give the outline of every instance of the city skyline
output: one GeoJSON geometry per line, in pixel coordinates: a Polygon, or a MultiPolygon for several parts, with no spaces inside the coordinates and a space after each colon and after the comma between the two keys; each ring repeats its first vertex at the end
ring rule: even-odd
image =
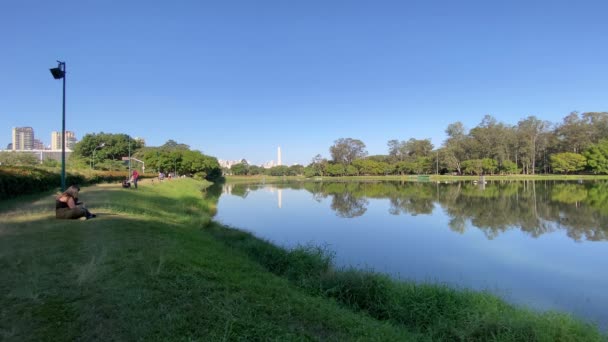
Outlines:
{"type": "MultiPolygon", "coordinates": [[[[7,149],[0,149],[1,150],[23,151],[34,150],[61,150],[61,131],[51,131],[51,143],[47,145],[42,142],[39,138],[36,138],[35,131],[32,126],[24,126],[22,127],[12,127],[13,135],[12,143],[7,144],[7,149]],[[28,142],[27,146],[32,148],[16,148],[14,145],[15,137],[15,131],[22,132],[21,136],[22,136],[21,140],[26,141],[25,137],[29,135],[28,141],[32,140],[31,143],[28,142]]],[[[223,159],[218,156],[212,156],[217,158],[222,167],[230,168],[233,165],[239,163],[244,160],[253,165],[258,165],[265,168],[269,168],[282,165],[281,147],[277,146],[277,160],[269,160],[256,164],[248,161],[247,157],[235,160],[231,160],[223,159]]],[[[66,130],[66,151],[73,151],[74,146],[78,141],[75,132],[66,130]]],[[[133,139],[145,139],[137,137],[133,139]]],[[[297,163],[293,163],[292,165],[299,164],[297,163]]]]}
{"type": "Polygon", "coordinates": [[[218,158],[233,160],[245,157],[257,165],[273,158],[278,141],[286,153],[281,162],[307,164],[317,153],[328,159],[330,146],[340,137],[363,140],[370,155],[387,154],[387,140],[428,139],[438,148],[446,138],[444,131],[448,125],[460,120],[468,129],[477,125],[487,113],[510,126],[531,115],[556,123],[571,112],[607,111],[605,56],[608,48],[603,42],[608,31],[602,14],[608,12],[607,2],[514,1],[510,2],[339,2],[308,1],[303,3],[249,2],[221,3],[185,1],[179,6],[168,3],[151,4],[137,0],[122,4],[120,12],[106,2],[63,1],[64,6],[43,2],[34,7],[22,2],[8,2],[0,14],[0,30],[11,33],[4,42],[14,50],[2,57],[6,68],[1,86],[0,117],[7,128],[24,125],[25,118],[41,132],[57,131],[62,119],[62,86],[48,73],[58,59],[67,62],[66,107],[66,129],[83,135],[102,131],[146,137],[148,144],[156,147],[171,139],[218,158]],[[57,21],[57,15],[78,20],[57,21]],[[585,25],[563,25],[574,21],[585,25]]]}
{"type": "MultiPolygon", "coordinates": [[[[33,126],[22,126],[20,127],[12,127],[11,132],[11,142],[6,145],[6,149],[2,148],[2,150],[24,151],[33,150],[61,150],[61,131],[52,131],[51,133],[50,144],[44,144],[43,140],[36,135],[33,126]]],[[[65,137],[66,150],[72,151],[75,145],[78,141],[75,132],[66,130],[65,137]]]]}

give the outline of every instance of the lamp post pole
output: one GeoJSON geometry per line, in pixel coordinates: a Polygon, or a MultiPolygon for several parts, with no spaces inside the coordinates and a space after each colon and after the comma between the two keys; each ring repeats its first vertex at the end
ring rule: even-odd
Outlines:
{"type": "Polygon", "coordinates": [[[128,177],[130,178],[132,174],[131,173],[131,139],[129,135],[128,138],[128,152],[129,156],[128,165],[129,172],[128,177]]]}
{"type": "Polygon", "coordinates": [[[62,112],[62,152],[61,157],[62,162],[61,175],[61,190],[65,191],[66,187],[65,166],[65,126],[66,90],[66,63],[61,61],[57,61],[59,65],[55,68],[51,68],[50,70],[52,74],[55,79],[63,79],[63,89],[62,112]]]}
{"type": "Polygon", "coordinates": [[[101,143],[99,146],[95,147],[92,154],[91,169],[94,169],[95,155],[96,150],[99,148],[101,148],[105,146],[105,143],[101,143]]]}
{"type": "Polygon", "coordinates": [[[66,174],[65,167],[66,169],[65,160],[65,150],[66,144],[65,135],[66,131],[65,124],[66,99],[66,66],[65,62],[60,62],[60,65],[63,65],[63,88],[62,111],[62,163],[61,180],[62,192],[66,190],[66,174]]]}

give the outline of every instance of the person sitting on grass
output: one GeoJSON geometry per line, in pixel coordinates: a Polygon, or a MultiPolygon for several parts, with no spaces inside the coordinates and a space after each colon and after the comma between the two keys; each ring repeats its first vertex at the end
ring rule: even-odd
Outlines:
{"type": "Polygon", "coordinates": [[[78,202],[78,196],[80,188],[76,185],[72,185],[64,192],[60,194],[56,197],[56,219],[78,219],[82,217],[89,219],[96,217],[96,215],[91,213],[84,205],[84,203],[78,202]]]}

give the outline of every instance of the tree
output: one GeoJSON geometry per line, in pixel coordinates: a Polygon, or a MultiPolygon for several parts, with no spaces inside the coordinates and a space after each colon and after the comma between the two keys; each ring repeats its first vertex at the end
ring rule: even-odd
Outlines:
{"type": "Polygon", "coordinates": [[[296,176],[303,175],[304,173],[304,166],[303,166],[299,164],[297,164],[289,166],[288,173],[288,175],[292,176],[296,176]]]}
{"type": "Polygon", "coordinates": [[[587,112],[582,114],[582,120],[590,126],[589,129],[592,143],[599,143],[599,141],[608,137],[608,112],[587,112]]]}
{"type": "Polygon", "coordinates": [[[587,163],[591,170],[596,174],[601,173],[608,174],[608,139],[603,139],[599,143],[591,145],[584,153],[584,155],[587,159],[587,163]]]}
{"type": "Polygon", "coordinates": [[[403,161],[408,158],[411,157],[415,158],[420,157],[425,157],[429,155],[433,149],[433,145],[430,139],[416,139],[412,138],[407,141],[390,140],[387,144],[389,148],[389,156],[391,160],[396,161],[403,161]]]}
{"type": "Polygon", "coordinates": [[[100,132],[102,133],[93,133],[83,136],[82,140],[75,145],[74,151],[74,155],[81,158],[88,159],[92,158],[94,152],[96,161],[103,161],[108,159],[113,160],[122,160],[122,157],[128,156],[130,151],[133,156],[139,149],[143,148],[143,142],[138,139],[132,139],[129,135],[120,133],[118,134],[106,133],[100,132]],[[103,147],[99,148],[103,143],[103,147]]]}
{"type": "Polygon", "coordinates": [[[248,173],[248,166],[242,163],[237,163],[239,164],[232,165],[231,168],[230,168],[233,175],[247,175],[248,173]]]}
{"type": "Polygon", "coordinates": [[[388,146],[389,152],[389,157],[394,161],[398,161],[396,162],[403,161],[408,156],[408,152],[404,142],[400,142],[399,140],[393,139],[394,140],[389,140],[387,144],[388,146]]]}
{"type": "Polygon", "coordinates": [[[574,172],[579,171],[584,169],[587,163],[585,156],[576,153],[568,152],[561,153],[550,155],[552,169],[557,172],[562,172],[566,174],[570,172],[574,172]]]}
{"type": "Polygon", "coordinates": [[[354,160],[365,157],[367,155],[367,151],[365,149],[365,144],[361,140],[349,138],[340,138],[334,142],[334,145],[330,147],[330,153],[334,162],[339,163],[346,165],[350,165],[354,160]]]}
{"type": "Polygon", "coordinates": [[[482,168],[484,174],[488,174],[493,175],[496,171],[498,168],[498,163],[496,160],[489,158],[485,158],[481,160],[482,168]]]}
{"type": "Polygon", "coordinates": [[[184,174],[212,180],[219,178],[222,174],[222,170],[216,158],[205,155],[199,151],[193,150],[189,150],[161,147],[146,147],[136,153],[136,157],[143,160],[148,168],[154,169],[158,172],[171,172],[175,171],[179,174],[184,174]]]}
{"type": "Polygon", "coordinates": [[[579,117],[578,112],[573,112],[564,118],[562,124],[557,127],[556,134],[560,142],[560,150],[568,152],[580,153],[590,145],[592,137],[591,134],[591,125],[585,122],[579,117]]]}
{"type": "MultiPolygon", "coordinates": [[[[523,144],[523,151],[525,158],[524,160],[530,163],[531,169],[531,173],[535,175],[536,162],[539,144],[538,143],[539,137],[549,128],[549,123],[545,121],[540,120],[534,116],[529,116],[529,117],[518,122],[518,131],[523,144]]],[[[526,167],[526,174],[529,173],[528,167],[526,167]]]]}
{"type": "Polygon", "coordinates": [[[309,163],[309,168],[313,171],[309,172],[310,176],[323,176],[325,172],[325,169],[327,164],[327,160],[323,158],[320,154],[317,154],[312,160],[310,165],[309,163]]]}
{"type": "Polygon", "coordinates": [[[502,164],[499,169],[503,172],[509,175],[518,173],[517,165],[516,163],[509,160],[505,160],[502,164]]]}
{"type": "Polygon", "coordinates": [[[162,149],[171,150],[190,150],[190,146],[189,145],[177,143],[177,142],[171,139],[166,142],[166,143],[159,147],[162,149]]]}
{"type": "Polygon", "coordinates": [[[467,160],[462,162],[462,169],[465,174],[468,173],[472,174],[479,175],[483,174],[483,165],[482,160],[478,159],[475,159],[471,160],[467,160]]]}
{"type": "Polygon", "coordinates": [[[269,171],[271,176],[287,176],[289,173],[289,167],[285,165],[281,165],[277,166],[271,167],[269,171]]]}
{"type": "Polygon", "coordinates": [[[343,164],[335,163],[337,164],[331,163],[326,166],[326,171],[329,176],[341,176],[345,175],[346,170],[343,164]]]}
{"type": "Polygon", "coordinates": [[[466,143],[467,139],[466,132],[464,126],[461,122],[454,122],[456,123],[449,124],[445,131],[449,138],[444,142],[445,150],[444,159],[448,168],[456,170],[460,175],[462,172],[462,162],[467,159],[466,143]]]}

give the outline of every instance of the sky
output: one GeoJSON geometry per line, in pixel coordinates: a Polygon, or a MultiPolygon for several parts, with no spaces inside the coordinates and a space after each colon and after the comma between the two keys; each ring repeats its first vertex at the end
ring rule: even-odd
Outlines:
{"type": "Polygon", "coordinates": [[[158,146],[171,139],[223,160],[246,159],[257,165],[275,159],[280,145],[284,164],[308,164],[317,153],[329,159],[329,148],[339,137],[363,140],[370,155],[386,154],[388,140],[430,139],[437,148],[444,142],[446,125],[460,120],[468,129],[476,126],[487,113],[511,125],[530,115],[557,123],[572,111],[608,111],[608,26],[606,1],[367,1],[363,0],[223,1],[53,1],[5,0],[0,6],[0,64],[3,68],[0,80],[0,148],[10,143],[12,127],[33,126],[36,137],[50,145],[51,130],[61,131],[61,81],[54,80],[49,71],[59,59],[67,63],[67,92],[66,129],[74,131],[79,139],[87,133],[123,133],[144,138],[148,146],[158,146]]]}

